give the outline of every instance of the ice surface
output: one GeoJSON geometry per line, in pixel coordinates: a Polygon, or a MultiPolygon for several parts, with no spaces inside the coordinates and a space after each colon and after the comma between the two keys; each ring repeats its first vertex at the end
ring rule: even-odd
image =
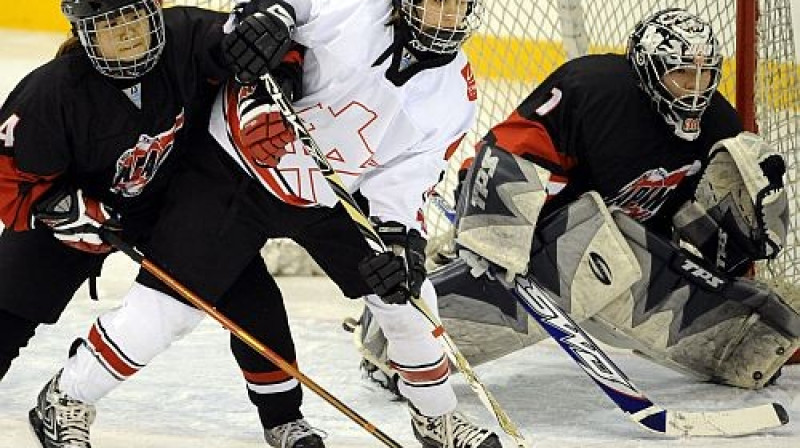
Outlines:
{"type": "MultiPolygon", "coordinates": [[[[254,407],[247,400],[244,383],[228,350],[226,332],[209,318],[192,333],[165,352],[150,365],[99,403],[97,420],[92,428],[95,448],[264,447],[254,407]]],[[[555,344],[544,343],[476,368],[479,375],[525,433],[539,447],[753,447],[787,448],[800,446],[800,429],[796,422],[767,434],[729,439],[670,440],[643,432],[626,418],[555,344]]],[[[301,370],[404,446],[416,446],[407,420],[405,404],[390,401],[388,394],[362,378],[357,368],[359,360],[348,335],[341,328],[341,318],[359,313],[359,305],[342,297],[327,278],[280,278],[298,347],[301,370]]],[[[26,425],[26,411],[31,407],[39,389],[60,366],[72,339],[85,334],[97,314],[118,304],[129,284],[136,266],[121,255],[112,256],[99,282],[101,302],[92,302],[83,288],[56,326],[43,326],[0,385],[0,447],[35,447],[26,425]]],[[[789,367],[777,386],[756,392],[698,383],[622,351],[612,351],[612,356],[642,390],[661,406],[686,410],[721,409],[755,405],[775,400],[784,404],[794,419],[800,418],[800,367],[789,367]]],[[[307,391],[304,409],[309,422],[328,432],[329,447],[378,447],[382,444],[323,400],[307,391]]],[[[462,409],[482,423],[496,428],[494,421],[460,377],[454,378],[462,409]]]]}

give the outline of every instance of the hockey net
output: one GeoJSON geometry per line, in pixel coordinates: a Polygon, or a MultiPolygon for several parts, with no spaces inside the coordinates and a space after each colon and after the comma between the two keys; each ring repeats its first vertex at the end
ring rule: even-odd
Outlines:
{"type": "MultiPolygon", "coordinates": [[[[800,204],[798,192],[798,148],[800,97],[800,78],[796,61],[790,0],[605,0],[485,0],[486,14],[483,29],[467,43],[466,48],[479,84],[478,121],[451,160],[447,173],[435,189],[446,203],[452,204],[458,169],[463,159],[469,156],[476,141],[494,124],[505,118],[532,89],[565,60],[589,53],[623,52],[627,36],[637,21],[654,11],[669,7],[683,7],[711,21],[726,55],[720,91],[737,107],[748,129],[758,132],[784,155],[788,166],[788,193],[790,200],[791,229],[787,246],[778,260],[758,269],[759,276],[778,278],[793,285],[800,282],[800,254],[797,211],[800,204]]],[[[441,252],[452,248],[453,226],[440,206],[432,202],[425,206],[424,213],[431,247],[441,252]]],[[[265,250],[268,261],[274,271],[288,273],[281,266],[290,266],[289,273],[308,274],[318,272],[300,250],[289,249],[285,242],[277,242],[278,250],[265,250]]],[[[227,0],[165,0],[166,5],[185,4],[226,11],[231,2],[227,0]]]]}

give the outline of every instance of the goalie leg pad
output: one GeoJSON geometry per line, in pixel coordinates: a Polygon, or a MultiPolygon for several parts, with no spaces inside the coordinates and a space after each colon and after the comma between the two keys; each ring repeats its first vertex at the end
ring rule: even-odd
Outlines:
{"type": "MultiPolygon", "coordinates": [[[[595,193],[588,193],[569,205],[555,212],[539,223],[530,255],[529,275],[553,293],[560,307],[568,312],[579,323],[601,310],[618,296],[627,292],[642,277],[636,259],[600,196],[595,193]]],[[[431,276],[439,296],[440,312],[446,320],[448,331],[471,362],[476,364],[494,359],[538,342],[548,336],[538,323],[529,316],[510,292],[497,281],[483,276],[476,278],[469,274],[469,266],[460,259],[434,272],[431,276]]],[[[502,251],[509,251],[511,244],[506,244],[502,251]]]]}
{"type": "Polygon", "coordinates": [[[593,191],[582,196],[576,201],[543,220],[534,240],[534,247],[531,255],[530,274],[542,285],[558,296],[559,304],[574,319],[579,322],[594,315],[619,296],[625,294],[641,278],[642,272],[634,254],[599,195],[593,191]]]}
{"type": "MultiPolygon", "coordinates": [[[[641,273],[634,256],[613,220],[601,198],[596,193],[590,193],[541,221],[534,240],[529,275],[534,276],[540,284],[558,295],[555,299],[576,321],[581,322],[603,308],[616,297],[626,292],[639,280],[641,273]]],[[[472,364],[480,364],[536,343],[548,336],[538,323],[521,307],[511,292],[498,281],[483,275],[476,278],[470,274],[470,266],[461,258],[431,273],[431,278],[439,295],[439,310],[449,332],[472,364]]]]}
{"type": "Polygon", "coordinates": [[[547,196],[544,186],[550,175],[549,171],[527,160],[490,145],[485,145],[476,157],[466,176],[457,207],[458,224],[457,244],[490,261],[495,265],[505,269],[510,277],[526,272],[536,221],[547,196]]]}
{"type": "Polygon", "coordinates": [[[621,214],[614,214],[618,226],[627,239],[645,273],[628,295],[622,296],[595,315],[593,325],[616,335],[617,345],[635,349],[650,359],[681,371],[691,373],[702,379],[745,388],[762,388],[790,355],[799,340],[800,317],[775,294],[762,285],[743,279],[730,279],[662,238],[649,232],[640,224],[621,214]]]}

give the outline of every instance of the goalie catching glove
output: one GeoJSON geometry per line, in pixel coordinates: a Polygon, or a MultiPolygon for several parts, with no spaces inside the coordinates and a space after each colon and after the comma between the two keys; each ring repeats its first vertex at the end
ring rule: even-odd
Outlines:
{"type": "Polygon", "coordinates": [[[376,231],[388,248],[387,252],[377,253],[366,257],[359,265],[359,270],[367,285],[385,302],[391,304],[403,304],[413,297],[418,297],[423,283],[426,277],[426,271],[424,266],[426,241],[416,229],[409,230],[402,224],[393,221],[389,221],[384,223],[380,222],[375,226],[376,231]]]}
{"type": "Polygon", "coordinates": [[[295,12],[291,5],[279,0],[254,0],[247,2],[239,2],[233,9],[224,27],[226,35],[221,42],[223,55],[239,82],[246,84],[252,84],[269,71],[278,66],[291,45],[291,38],[295,29],[295,12]]]}
{"type": "Polygon", "coordinates": [[[785,163],[781,155],[757,135],[744,132],[735,137],[722,140],[714,145],[709,156],[709,162],[695,193],[695,200],[684,205],[674,217],[673,223],[679,236],[699,249],[708,260],[725,272],[741,276],[752,261],[775,258],[785,244],[788,225],[788,200],[784,185],[785,163]]]}
{"type": "Polygon", "coordinates": [[[101,254],[109,252],[114,248],[103,241],[100,233],[104,230],[120,231],[119,222],[111,209],[97,200],[85,197],[80,189],[74,190],[62,190],[56,189],[41,200],[34,207],[33,215],[35,220],[48,226],[52,231],[54,237],[71,247],[88,253],[101,254]]]}

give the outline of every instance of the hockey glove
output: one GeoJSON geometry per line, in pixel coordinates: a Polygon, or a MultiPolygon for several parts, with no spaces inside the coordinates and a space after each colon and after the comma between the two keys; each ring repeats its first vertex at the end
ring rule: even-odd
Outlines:
{"type": "Polygon", "coordinates": [[[246,3],[239,3],[234,7],[224,28],[226,34],[222,41],[222,51],[226,61],[240,83],[252,84],[271,69],[276,68],[290,47],[291,39],[295,29],[295,12],[291,5],[279,0],[253,0],[246,3]]]}
{"type": "MultiPolygon", "coordinates": [[[[259,83],[251,94],[240,102],[238,109],[242,146],[241,150],[252,159],[257,166],[269,168],[273,168],[277,166],[282,156],[286,154],[286,145],[295,140],[296,136],[292,128],[288,126],[277,106],[263,84],[259,83]]],[[[280,85],[285,95],[292,101],[298,100],[302,93],[302,47],[296,44],[296,48],[289,51],[279,67],[272,71],[273,76],[280,85]]]]}
{"type": "Polygon", "coordinates": [[[426,271],[424,266],[426,241],[416,229],[407,230],[405,226],[393,221],[379,223],[375,226],[377,232],[389,250],[385,252],[368,256],[359,264],[359,270],[366,283],[384,302],[392,304],[403,304],[413,297],[418,297],[423,283],[426,277],[426,271]]]}
{"type": "Polygon", "coordinates": [[[35,205],[33,213],[35,220],[48,226],[52,231],[54,236],[68,246],[88,253],[101,254],[110,252],[113,248],[102,240],[100,233],[104,230],[120,231],[119,222],[111,209],[95,199],[85,197],[80,189],[76,190],[56,190],[46,196],[35,205]]]}

